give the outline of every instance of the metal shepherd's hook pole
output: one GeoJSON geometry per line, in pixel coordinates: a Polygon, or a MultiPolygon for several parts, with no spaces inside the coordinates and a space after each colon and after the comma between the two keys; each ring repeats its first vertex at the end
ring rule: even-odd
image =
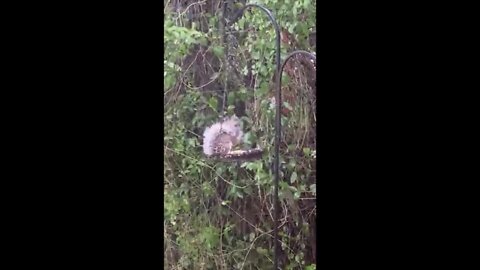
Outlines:
{"type": "Polygon", "coordinates": [[[245,9],[252,7],[257,7],[263,11],[268,17],[275,28],[276,36],[276,75],[277,80],[276,89],[276,107],[275,130],[274,160],[274,229],[273,233],[274,239],[274,270],[278,270],[279,248],[278,230],[279,224],[279,200],[278,196],[279,174],[279,150],[281,134],[281,119],[280,115],[281,105],[281,92],[280,79],[281,75],[280,68],[280,28],[270,10],[258,4],[247,4],[237,13],[229,24],[230,25],[237,21],[242,16],[245,9]]]}
{"type": "MultiPolygon", "coordinates": [[[[312,59],[316,60],[316,56],[314,54],[304,51],[299,50],[291,53],[287,56],[281,66],[277,71],[277,80],[276,84],[277,88],[276,105],[276,126],[275,149],[275,205],[275,217],[277,225],[275,229],[276,231],[274,235],[278,237],[277,233],[278,227],[278,211],[279,207],[278,190],[279,166],[279,146],[281,135],[281,111],[282,107],[281,96],[281,90],[282,76],[283,70],[286,64],[294,55],[298,54],[302,54],[306,55],[312,59]]],[[[277,241],[276,242],[276,251],[277,249],[277,241]]]]}

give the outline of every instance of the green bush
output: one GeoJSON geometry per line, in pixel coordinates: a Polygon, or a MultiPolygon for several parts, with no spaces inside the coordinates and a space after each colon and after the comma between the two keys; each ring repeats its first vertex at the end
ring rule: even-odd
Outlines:
{"type": "MultiPolygon", "coordinates": [[[[266,16],[259,9],[251,9],[233,28],[238,31],[249,29],[247,34],[230,34],[226,41],[236,45],[224,47],[222,43],[222,33],[218,26],[220,9],[209,10],[204,6],[191,2],[180,12],[167,11],[181,2],[171,1],[166,5],[164,39],[165,46],[164,63],[164,201],[165,269],[271,269],[273,257],[273,184],[272,159],[274,140],[274,123],[275,109],[271,100],[273,89],[272,79],[275,69],[274,45],[275,33],[266,16]],[[253,162],[235,163],[212,162],[202,155],[202,135],[204,128],[219,119],[223,95],[215,87],[229,86],[225,110],[228,115],[237,111],[239,102],[243,102],[245,109],[241,119],[245,128],[246,146],[256,144],[265,150],[264,158],[253,162]],[[239,71],[240,77],[250,72],[255,82],[253,89],[242,85],[229,85],[234,79],[232,69],[239,71]],[[226,54],[236,59],[232,65],[227,58],[226,54]],[[203,79],[209,82],[205,85],[196,84],[203,79]],[[252,59],[250,71],[246,63],[252,59]]],[[[285,269],[315,269],[314,241],[316,184],[315,173],[316,146],[314,105],[315,91],[307,84],[305,76],[300,70],[295,76],[284,75],[282,91],[296,98],[290,99],[286,98],[284,106],[290,111],[282,117],[281,174],[280,195],[282,211],[280,235],[282,243],[282,264],[285,269]]],[[[315,24],[315,1],[266,1],[262,3],[273,11],[279,24],[291,34],[299,49],[312,50],[307,41],[312,28],[315,24]]],[[[292,48],[282,45],[283,58],[292,48]]]]}

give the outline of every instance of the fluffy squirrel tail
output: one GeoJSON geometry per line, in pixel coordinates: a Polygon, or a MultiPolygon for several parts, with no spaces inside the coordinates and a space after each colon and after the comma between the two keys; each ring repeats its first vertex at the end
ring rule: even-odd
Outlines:
{"type": "Polygon", "coordinates": [[[233,117],[226,118],[219,122],[217,122],[210,126],[206,128],[203,134],[203,151],[205,155],[210,156],[214,154],[214,149],[216,141],[220,134],[226,133],[234,137],[236,139],[231,143],[237,144],[241,141],[243,136],[243,132],[240,125],[240,120],[235,116],[231,116],[233,117]]]}

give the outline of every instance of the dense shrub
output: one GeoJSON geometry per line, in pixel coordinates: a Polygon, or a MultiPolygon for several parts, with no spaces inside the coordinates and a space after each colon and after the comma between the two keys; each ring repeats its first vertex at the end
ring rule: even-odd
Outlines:
{"type": "MultiPolygon", "coordinates": [[[[223,15],[222,1],[169,1],[165,4],[164,103],[164,241],[165,269],[271,269],[273,257],[273,206],[272,197],[273,185],[272,158],[274,139],[274,107],[272,78],[275,70],[274,45],[275,33],[267,17],[257,8],[248,12],[228,31],[219,22],[224,15],[227,19],[244,3],[230,0],[231,5],[223,15]],[[246,133],[246,146],[261,146],[266,152],[263,159],[254,162],[232,163],[214,162],[203,157],[201,146],[203,129],[218,119],[223,111],[228,115],[235,114],[241,117],[246,133]]],[[[286,269],[314,269],[315,257],[316,180],[315,175],[316,143],[315,88],[309,79],[308,68],[296,60],[285,68],[282,90],[286,109],[282,115],[281,176],[280,195],[282,211],[280,235],[282,243],[281,265],[286,269]]],[[[271,9],[282,29],[282,58],[294,49],[315,50],[310,38],[315,29],[315,1],[257,1],[271,9]]]]}

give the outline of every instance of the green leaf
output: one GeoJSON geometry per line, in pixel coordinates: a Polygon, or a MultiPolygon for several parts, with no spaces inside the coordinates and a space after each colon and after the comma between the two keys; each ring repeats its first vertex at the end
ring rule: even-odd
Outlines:
{"type": "Polygon", "coordinates": [[[224,48],[220,46],[214,46],[212,49],[213,52],[215,56],[220,57],[218,58],[222,58],[224,55],[224,48]]]}
{"type": "Polygon", "coordinates": [[[223,201],[220,203],[224,206],[227,205],[231,203],[230,201],[226,200],[227,201],[223,201]]]}
{"type": "Polygon", "coordinates": [[[221,166],[217,166],[215,170],[218,175],[222,175],[225,170],[223,169],[225,168],[221,166]]]}
{"type": "Polygon", "coordinates": [[[220,74],[219,72],[215,72],[215,74],[214,72],[210,78],[210,80],[214,80],[218,78],[220,74]]]}
{"type": "Polygon", "coordinates": [[[257,94],[262,97],[266,95],[269,91],[268,83],[264,81],[260,83],[260,86],[257,90],[256,88],[256,93],[254,94],[257,94]]]}
{"type": "Polygon", "coordinates": [[[206,38],[202,36],[203,37],[200,37],[198,41],[200,45],[205,46],[208,44],[207,40],[206,38]]]}
{"type": "Polygon", "coordinates": [[[228,92],[228,94],[227,101],[229,105],[231,105],[235,104],[236,98],[236,93],[233,91],[232,91],[228,92]]]}
{"type": "Polygon", "coordinates": [[[297,173],[295,172],[293,172],[290,178],[290,181],[291,183],[295,183],[297,179],[297,173]]]}
{"type": "Polygon", "coordinates": [[[218,101],[216,97],[211,97],[208,101],[208,103],[209,107],[216,111],[218,106],[218,101]]]}
{"type": "MultiPolygon", "coordinates": [[[[293,159],[291,159],[288,163],[288,168],[291,169],[295,169],[296,165],[297,167],[297,162],[293,159]]],[[[295,149],[295,145],[289,145],[289,150],[295,149]],[[290,146],[292,148],[290,149],[290,146]]]]}
{"type": "Polygon", "coordinates": [[[303,5],[304,9],[309,9],[311,4],[311,1],[309,0],[304,0],[304,1],[303,5]]]}
{"type": "Polygon", "coordinates": [[[296,24],[295,26],[295,24],[291,24],[288,28],[288,32],[292,33],[296,32],[294,31],[295,29],[296,24]]]}
{"type": "Polygon", "coordinates": [[[283,107],[291,111],[292,110],[294,109],[292,107],[288,102],[284,101],[283,103],[283,107]]]}
{"type": "Polygon", "coordinates": [[[243,18],[241,19],[237,22],[239,29],[244,29],[245,25],[245,19],[243,18]]]}
{"type": "Polygon", "coordinates": [[[250,145],[252,144],[252,137],[253,137],[251,132],[248,132],[244,134],[243,141],[245,144],[250,145]]]}
{"type": "Polygon", "coordinates": [[[249,238],[250,242],[254,242],[253,241],[255,238],[255,232],[254,234],[253,232],[249,234],[249,238]]]}
{"type": "Polygon", "coordinates": [[[261,255],[268,255],[268,250],[264,248],[260,247],[256,247],[256,249],[255,249],[257,252],[258,253],[261,255]]]}
{"type": "Polygon", "coordinates": [[[309,187],[311,192],[312,192],[312,194],[316,195],[316,184],[311,184],[313,185],[309,185],[311,186],[309,187]]]}
{"type": "Polygon", "coordinates": [[[188,145],[194,147],[196,144],[196,139],[192,138],[191,138],[189,139],[188,140],[188,145]]]}
{"type": "Polygon", "coordinates": [[[227,113],[229,114],[233,114],[234,113],[235,105],[231,105],[233,104],[229,105],[228,105],[227,109],[227,113]]]}

